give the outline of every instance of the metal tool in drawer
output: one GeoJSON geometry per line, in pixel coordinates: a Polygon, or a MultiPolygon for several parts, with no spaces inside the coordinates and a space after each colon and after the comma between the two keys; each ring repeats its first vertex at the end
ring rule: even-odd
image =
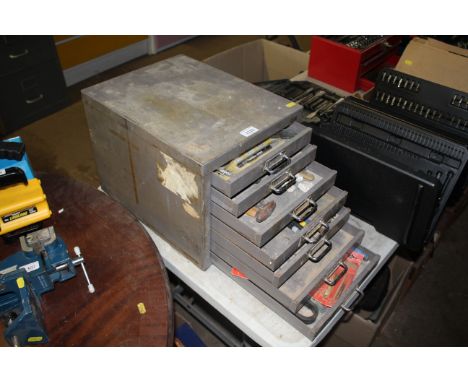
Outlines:
{"type": "Polygon", "coordinates": [[[261,201],[254,207],[238,218],[234,216],[214,203],[212,203],[212,215],[243,235],[248,239],[258,246],[262,246],[294,219],[300,222],[304,221],[317,210],[317,200],[331,188],[336,178],[336,171],[330,169],[316,162],[314,162],[296,175],[296,184],[292,186],[284,193],[280,195],[271,194],[266,198],[261,201]]]}
{"type": "Polygon", "coordinates": [[[232,198],[228,197],[213,187],[211,191],[211,200],[235,216],[239,217],[262,199],[269,195],[270,193],[279,194],[286,192],[289,187],[296,183],[296,179],[295,174],[304,168],[309,164],[314,161],[316,152],[316,146],[308,145],[291,157],[291,163],[287,166],[278,174],[266,174],[253,184],[232,198]]]}
{"type": "Polygon", "coordinates": [[[325,195],[318,199],[316,212],[303,222],[299,224],[295,222],[291,223],[282,230],[262,247],[258,247],[250,241],[215,217],[212,217],[212,230],[216,231],[231,241],[242,250],[269,269],[274,271],[284,263],[301,245],[302,236],[306,234],[312,227],[320,226],[322,222],[327,221],[339,211],[343,207],[348,193],[333,186],[325,195]]]}
{"type": "Polygon", "coordinates": [[[276,174],[291,163],[291,156],[300,150],[310,142],[312,132],[309,128],[295,122],[288,127],[248,151],[215,171],[212,177],[212,186],[219,190],[227,196],[232,197],[261,177],[266,174],[276,174]]]}
{"type": "MultiPolygon", "coordinates": [[[[242,263],[233,255],[229,249],[226,240],[222,245],[217,243],[213,243],[211,251],[230,265],[236,268],[241,272],[256,285],[292,312],[297,312],[310,298],[309,293],[317,288],[324,281],[331,284],[336,283],[346,274],[348,268],[344,265],[343,260],[347,255],[350,249],[359,245],[364,235],[364,232],[347,223],[331,240],[332,244],[332,249],[329,254],[323,260],[318,263],[307,261],[285,282],[280,287],[276,287],[259,275],[251,268],[242,263]]],[[[306,247],[302,249],[294,255],[302,256],[301,251],[307,251],[306,247]]]]}
{"type": "Polygon", "coordinates": [[[364,279],[372,270],[378,262],[379,256],[362,247],[358,247],[357,251],[365,253],[366,259],[361,264],[352,283],[346,291],[345,289],[334,306],[330,308],[325,307],[317,302],[311,300],[299,310],[296,314],[290,311],[260,288],[250,281],[249,279],[237,276],[232,272],[233,267],[220,258],[216,254],[212,253],[212,260],[215,266],[235,281],[239,285],[298,330],[301,333],[313,341],[317,335],[333,317],[341,311],[347,312],[352,310],[362,293],[359,287],[364,279]]]}
{"type": "Polygon", "coordinates": [[[431,130],[435,130],[456,140],[465,145],[468,145],[468,93],[457,90],[388,68],[379,73],[378,79],[370,100],[371,104],[388,113],[398,115],[431,130]]]}
{"type": "Polygon", "coordinates": [[[331,239],[345,224],[348,220],[350,214],[350,210],[343,207],[340,211],[329,219],[321,222],[311,229],[308,233],[304,235],[304,244],[309,249],[306,251],[302,251],[300,256],[291,256],[277,269],[273,271],[269,269],[259,262],[253,257],[234,244],[229,238],[224,236],[213,230],[211,239],[214,244],[213,249],[218,245],[226,249],[242,263],[253,270],[258,276],[263,278],[274,286],[279,287],[307,261],[318,262],[330,253],[333,246],[331,239]]]}

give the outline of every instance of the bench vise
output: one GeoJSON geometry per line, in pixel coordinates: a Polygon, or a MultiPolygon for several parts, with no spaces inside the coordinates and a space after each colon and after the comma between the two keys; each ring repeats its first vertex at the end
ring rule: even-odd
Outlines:
{"type": "Polygon", "coordinates": [[[94,293],[94,286],[90,283],[79,248],[75,247],[76,258],[71,258],[64,242],[60,237],[56,235],[53,226],[20,237],[21,251],[10,256],[0,262],[0,317],[6,325],[4,336],[7,342],[13,346],[21,346],[46,343],[48,339],[43,320],[41,308],[41,296],[45,293],[53,290],[55,282],[65,282],[77,274],[76,267],[81,265],[85,275],[90,293],[94,293]]]}

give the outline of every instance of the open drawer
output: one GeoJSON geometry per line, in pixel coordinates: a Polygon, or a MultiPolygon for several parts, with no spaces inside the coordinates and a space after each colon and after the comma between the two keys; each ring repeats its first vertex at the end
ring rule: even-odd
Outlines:
{"type": "Polygon", "coordinates": [[[294,220],[300,223],[304,221],[317,211],[317,200],[331,188],[335,180],[336,172],[316,162],[314,162],[295,176],[301,178],[284,193],[280,195],[272,194],[262,200],[254,207],[238,218],[228,212],[214,203],[211,203],[211,211],[214,216],[258,246],[262,246],[277,234],[281,229],[294,220]],[[270,212],[267,208],[271,208],[270,212]]]}
{"type": "Polygon", "coordinates": [[[361,264],[350,286],[344,291],[336,302],[331,308],[323,306],[320,303],[311,301],[310,306],[313,306],[312,310],[305,305],[298,311],[302,318],[292,312],[253,283],[247,278],[240,276],[233,272],[233,267],[212,253],[212,259],[217,268],[222,271],[269,308],[304,335],[313,341],[319,333],[332,318],[341,310],[348,311],[352,310],[357,300],[353,295],[362,295],[362,291],[359,288],[362,282],[377,264],[379,256],[374,254],[365,248],[359,247],[356,250],[366,254],[366,259],[361,264]],[[311,317],[309,320],[305,317],[311,317]]]}
{"type": "Polygon", "coordinates": [[[331,252],[333,245],[331,240],[336,233],[342,228],[347,221],[350,215],[350,210],[346,208],[342,208],[341,210],[324,224],[320,224],[317,229],[313,231],[309,242],[304,243],[307,250],[298,250],[299,255],[293,255],[282,264],[279,268],[274,271],[270,270],[250,255],[237,246],[230,240],[215,231],[212,232],[212,249],[215,250],[218,245],[228,251],[247,267],[251,268],[258,276],[263,278],[274,286],[279,287],[287,280],[308,260],[317,263],[331,252]]]}
{"type": "Polygon", "coordinates": [[[212,229],[231,241],[242,250],[247,253],[270,270],[274,271],[280,267],[303,243],[303,236],[307,236],[310,231],[321,227],[322,223],[326,222],[336,214],[343,206],[346,200],[347,193],[335,187],[333,187],[317,201],[317,210],[302,223],[292,222],[285,227],[275,236],[263,246],[259,247],[225,224],[215,217],[212,217],[212,229]]]}
{"type": "Polygon", "coordinates": [[[312,129],[304,126],[294,121],[291,125],[261,143],[214,171],[212,178],[212,186],[227,196],[232,197],[250,185],[265,174],[275,174],[290,164],[292,156],[304,147],[311,141],[312,129]]]}
{"type": "MultiPolygon", "coordinates": [[[[235,256],[233,256],[230,250],[218,244],[213,244],[211,250],[214,254],[221,258],[229,264],[242,272],[255,284],[292,312],[297,312],[309,298],[309,292],[313,290],[325,280],[331,284],[338,282],[340,278],[344,276],[348,270],[342,261],[347,255],[350,250],[355,247],[361,242],[364,232],[347,223],[331,240],[332,244],[332,249],[322,260],[317,263],[306,260],[302,266],[282,285],[278,288],[267,281],[252,269],[239,261],[235,256]]],[[[304,255],[297,253],[298,257],[304,255]]]]}
{"type": "Polygon", "coordinates": [[[278,173],[270,174],[266,173],[254,183],[233,197],[231,198],[225,195],[212,186],[211,192],[211,200],[236,217],[239,217],[258,202],[272,193],[279,194],[286,192],[288,188],[296,183],[296,174],[308,165],[315,160],[316,146],[308,145],[291,157],[291,162],[282,170],[278,173]]]}

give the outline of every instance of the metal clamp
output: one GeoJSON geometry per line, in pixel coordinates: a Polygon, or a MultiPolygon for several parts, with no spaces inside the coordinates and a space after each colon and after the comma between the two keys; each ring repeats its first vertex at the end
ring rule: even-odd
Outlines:
{"type": "Polygon", "coordinates": [[[26,55],[30,52],[29,51],[28,49],[24,49],[24,51],[20,53],[16,54],[11,54],[10,52],[9,57],[11,59],[16,59],[26,55]]]}
{"type": "Polygon", "coordinates": [[[39,96],[33,99],[27,99],[24,101],[28,104],[33,104],[43,99],[44,97],[45,96],[41,93],[39,96]]]}
{"type": "Polygon", "coordinates": [[[296,178],[291,172],[287,171],[272,181],[270,185],[270,190],[275,194],[279,195],[283,193],[290,187],[296,183],[296,178]]]}
{"type": "Polygon", "coordinates": [[[264,171],[271,175],[276,173],[291,163],[291,159],[283,152],[281,152],[277,154],[277,155],[270,159],[265,162],[264,167],[264,171]]]}
{"type": "Polygon", "coordinates": [[[347,273],[348,269],[348,267],[344,262],[340,261],[333,271],[324,279],[324,281],[327,285],[331,286],[335,286],[340,279],[347,273]],[[330,279],[334,274],[340,267],[343,269],[334,279],[330,279]]]}
{"type": "Polygon", "coordinates": [[[329,253],[332,248],[332,243],[328,240],[324,239],[313,246],[307,253],[308,259],[315,263],[316,263],[322,260],[323,256],[324,258],[327,253],[329,253]]]}
{"type": "Polygon", "coordinates": [[[305,201],[304,201],[299,205],[292,211],[291,215],[296,221],[301,222],[308,218],[310,216],[317,211],[317,203],[308,197],[305,201]]]}
{"type": "Polygon", "coordinates": [[[307,242],[309,244],[314,244],[318,242],[329,230],[329,226],[326,222],[320,221],[316,226],[307,232],[302,236],[303,241],[307,242]]]}

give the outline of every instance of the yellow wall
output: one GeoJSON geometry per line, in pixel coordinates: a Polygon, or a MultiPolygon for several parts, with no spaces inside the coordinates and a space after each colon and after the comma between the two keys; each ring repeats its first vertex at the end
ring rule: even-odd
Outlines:
{"type": "Polygon", "coordinates": [[[54,37],[59,58],[61,63],[62,69],[67,69],[113,51],[127,46],[145,39],[148,37],[146,36],[80,36],[76,38],[73,36],[58,35],[54,37]]]}

